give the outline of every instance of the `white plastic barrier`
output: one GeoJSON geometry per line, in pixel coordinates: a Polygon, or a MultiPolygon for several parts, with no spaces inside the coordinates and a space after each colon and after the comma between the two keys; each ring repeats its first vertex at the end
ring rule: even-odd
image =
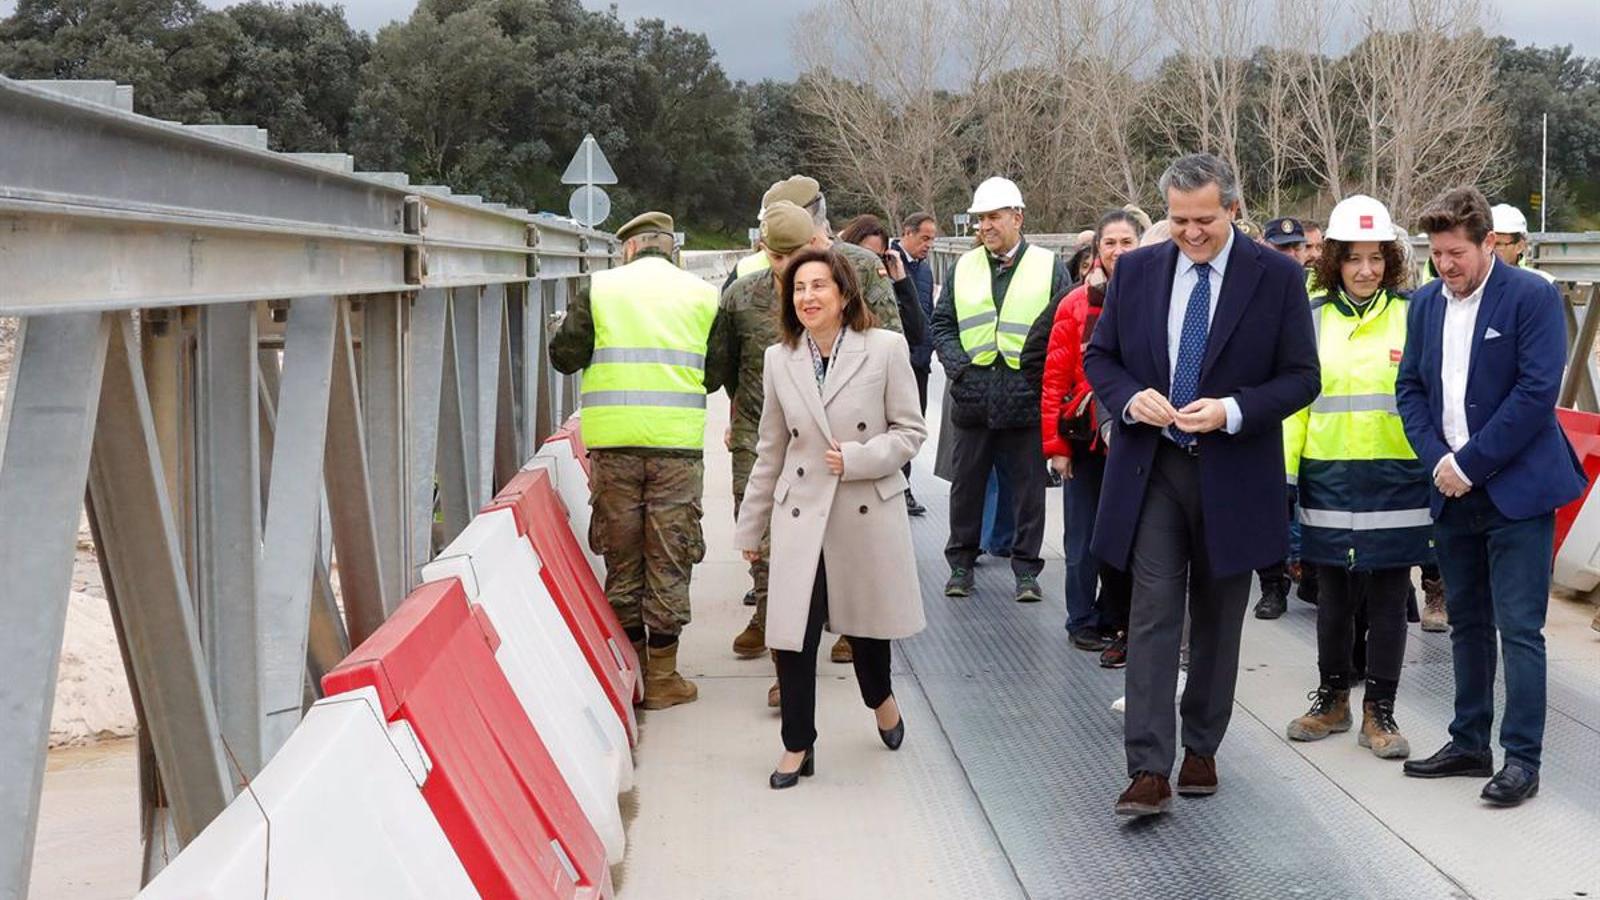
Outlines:
{"type": "Polygon", "coordinates": [[[1600,502],[1596,498],[1600,490],[1592,490],[1586,497],[1566,537],[1556,551],[1552,579],[1555,584],[1582,593],[1590,592],[1600,585],[1600,502]]]}
{"type": "Polygon", "coordinates": [[[614,864],[622,860],[626,838],[616,795],[632,787],[633,767],[627,734],[540,577],[541,563],[529,542],[519,536],[512,511],[503,509],[479,514],[438,557],[421,571],[424,581],[458,578],[470,602],[482,605],[501,640],[495,658],[585,814],[606,846],[608,862],[614,864]]]}
{"type": "Polygon", "coordinates": [[[605,581],[605,566],[603,558],[591,549],[588,538],[591,519],[590,492],[588,475],[575,455],[571,442],[563,437],[557,437],[546,441],[524,468],[544,467],[550,471],[558,492],[567,509],[570,524],[598,579],[603,585],[605,581]]]}
{"type": "Polygon", "coordinates": [[[479,896],[420,792],[432,765],[406,723],[386,724],[373,688],[326,698],[313,706],[291,737],[255,780],[138,895],[143,900],[234,900],[251,897],[363,900],[474,898],[479,896]]]}

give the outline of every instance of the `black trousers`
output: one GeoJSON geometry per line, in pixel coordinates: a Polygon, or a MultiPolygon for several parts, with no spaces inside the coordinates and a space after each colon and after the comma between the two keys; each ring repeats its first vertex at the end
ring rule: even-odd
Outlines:
{"type": "Polygon", "coordinates": [[[1133,586],[1132,574],[1105,563],[1099,563],[1100,586],[1097,605],[1101,633],[1127,632],[1129,626],[1129,619],[1133,586]]]}
{"type": "MultiPolygon", "coordinates": [[[[913,365],[912,369],[918,388],[920,409],[925,417],[928,403],[928,384],[930,373],[930,367],[918,367],[913,365]]],[[[911,462],[908,460],[903,467],[903,473],[909,481],[912,470],[911,462]]]]}
{"type": "Polygon", "coordinates": [[[1403,664],[1407,635],[1406,606],[1411,587],[1410,567],[1351,572],[1345,567],[1318,564],[1317,568],[1320,587],[1319,603],[1317,608],[1318,664],[1323,683],[1348,686],[1355,671],[1353,652],[1363,618],[1366,632],[1365,669],[1368,677],[1379,690],[1376,695],[1369,689],[1368,699],[1392,699],[1392,688],[1398,682],[1403,664]]]}
{"type": "Polygon", "coordinates": [[[1011,564],[1015,576],[1037,576],[1044,566],[1040,554],[1045,526],[1046,468],[1037,427],[997,429],[952,425],[952,474],[950,494],[950,534],[944,554],[951,568],[972,568],[980,550],[986,490],[991,469],[998,467],[1011,490],[1015,513],[1015,534],[1011,564]]]}
{"type": "MultiPolygon", "coordinates": [[[[824,560],[819,559],[801,652],[775,650],[776,663],[781,699],[780,707],[782,738],[786,751],[802,752],[812,747],[816,739],[815,720],[817,659],[823,628],[828,619],[828,598],[824,560]]],[[[854,667],[863,701],[868,708],[875,709],[886,701],[892,693],[891,676],[891,641],[882,639],[847,636],[851,647],[854,667]]]]}

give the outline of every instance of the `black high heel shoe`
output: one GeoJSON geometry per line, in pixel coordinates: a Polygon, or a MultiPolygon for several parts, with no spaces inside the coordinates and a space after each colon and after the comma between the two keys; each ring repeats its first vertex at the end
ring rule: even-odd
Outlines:
{"type": "Polygon", "coordinates": [[[896,724],[888,730],[878,729],[881,741],[892,751],[899,749],[902,744],[905,733],[904,717],[902,712],[896,724]]]}
{"type": "Polygon", "coordinates": [[[793,772],[783,772],[775,770],[770,774],[769,783],[772,790],[779,790],[790,788],[798,784],[802,777],[812,777],[815,772],[814,749],[808,749],[805,753],[802,763],[799,769],[793,772]]]}

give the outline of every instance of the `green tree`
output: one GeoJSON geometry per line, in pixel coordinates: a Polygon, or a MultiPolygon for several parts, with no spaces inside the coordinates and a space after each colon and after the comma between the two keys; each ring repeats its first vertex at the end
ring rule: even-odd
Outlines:
{"type": "Polygon", "coordinates": [[[1538,216],[1530,201],[1539,192],[1543,115],[1549,114],[1549,153],[1548,228],[1553,231],[1597,227],[1600,210],[1600,61],[1576,56],[1570,46],[1542,48],[1533,46],[1519,47],[1508,38],[1496,41],[1496,91],[1505,113],[1514,163],[1503,199],[1527,212],[1532,227],[1538,229],[1538,216]]]}

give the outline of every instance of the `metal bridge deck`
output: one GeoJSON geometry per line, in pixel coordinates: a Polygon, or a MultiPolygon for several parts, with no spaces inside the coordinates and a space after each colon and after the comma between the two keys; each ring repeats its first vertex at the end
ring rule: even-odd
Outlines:
{"type": "MultiPolygon", "coordinates": [[[[685,638],[683,660],[702,686],[699,704],[647,716],[628,859],[618,874],[624,898],[786,897],[1279,898],[1550,898],[1600,896],[1600,640],[1588,627],[1589,607],[1553,600],[1550,629],[1550,710],[1542,795],[1519,810],[1493,810],[1479,803],[1477,779],[1417,781],[1356,746],[1354,733],[1307,745],[1288,743],[1282,728],[1303,710],[1316,677],[1314,608],[1297,600],[1276,623],[1247,619],[1236,712],[1219,760],[1222,792],[1200,801],[1175,798],[1172,814],[1154,822],[1127,823],[1112,815],[1112,802],[1124,784],[1120,716],[1108,707],[1122,691],[1122,673],[1099,669],[1095,655],[1070,649],[1063,628],[1060,492],[1052,490],[1045,603],[1021,606],[1009,600],[1010,568],[989,561],[978,568],[978,595],[959,603],[942,598],[945,484],[931,476],[929,448],[914,479],[930,514],[914,523],[929,629],[897,647],[897,685],[908,723],[908,743],[898,755],[879,748],[846,667],[822,663],[817,777],[781,795],[764,787],[779,750],[776,718],[762,703],[772,673],[768,663],[734,661],[726,645],[747,614],[737,601],[747,583],[729,548],[726,462],[718,455],[707,461],[707,537],[713,553],[696,577],[696,621],[685,638]]],[[[1418,752],[1431,753],[1444,739],[1452,691],[1448,636],[1423,634],[1413,625],[1396,717],[1418,752]]]]}

